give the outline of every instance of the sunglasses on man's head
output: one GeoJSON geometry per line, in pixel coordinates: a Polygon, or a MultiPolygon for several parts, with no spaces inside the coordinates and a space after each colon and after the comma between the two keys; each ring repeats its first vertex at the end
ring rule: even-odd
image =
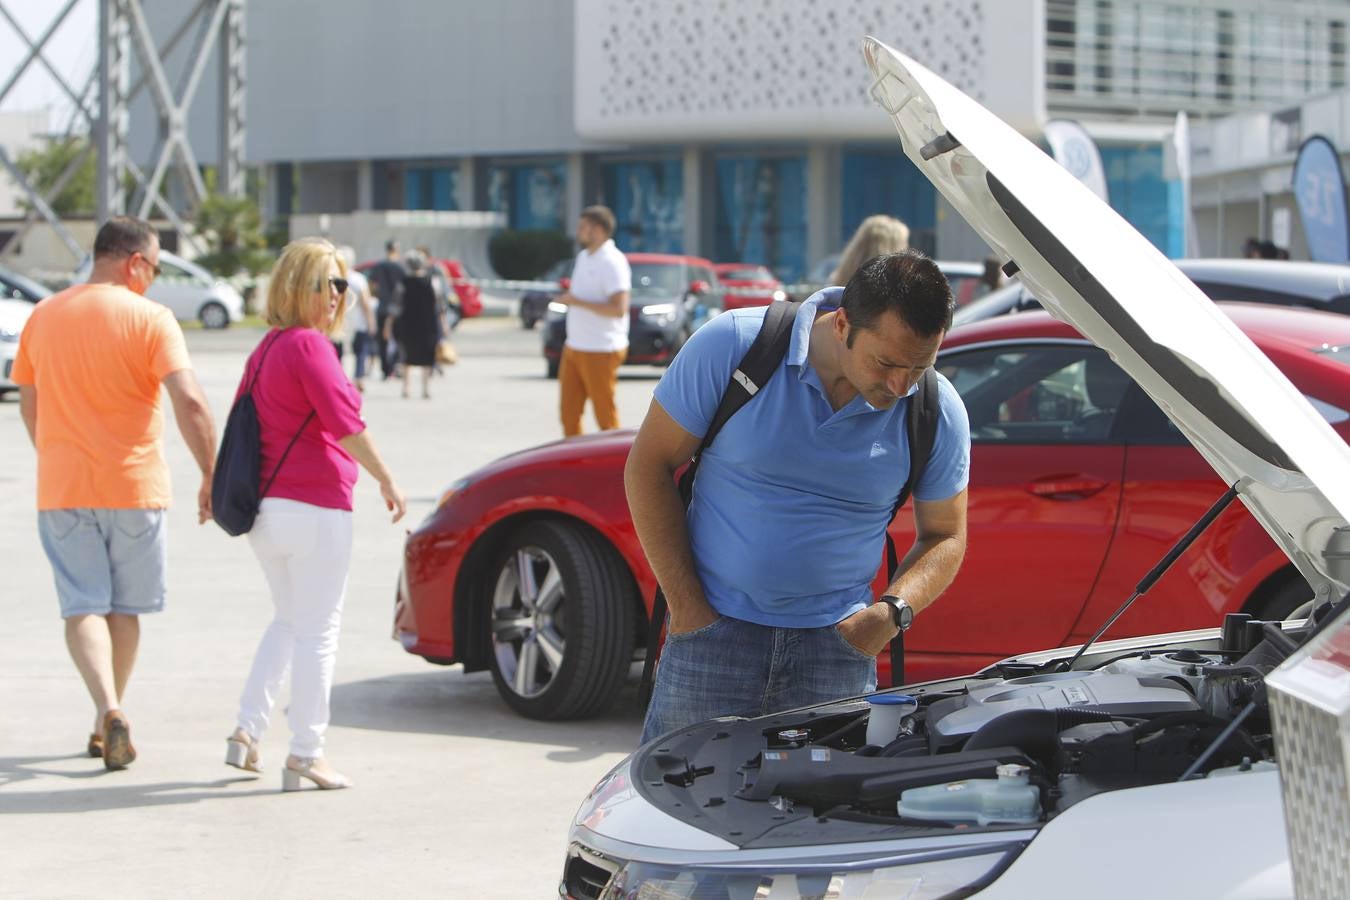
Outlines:
{"type": "MultiPolygon", "coordinates": [[[[340,296],[345,294],[349,283],[347,279],[334,276],[327,279],[327,284],[333,287],[340,296]]],[[[323,282],[316,286],[316,291],[322,292],[323,288],[323,282]]]]}

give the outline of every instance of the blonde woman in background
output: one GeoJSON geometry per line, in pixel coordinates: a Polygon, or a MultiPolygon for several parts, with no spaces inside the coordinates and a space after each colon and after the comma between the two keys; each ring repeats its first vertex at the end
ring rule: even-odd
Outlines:
{"type": "Polygon", "coordinates": [[[351,782],[328,764],[323,755],[342,606],[352,549],[352,498],[359,465],[378,480],[381,495],[397,523],[406,511],[405,499],[379,455],[360,414],[361,396],[345,375],[328,339],[342,328],[347,286],[346,263],[328,241],[309,237],[286,246],[274,270],[267,296],[266,322],[273,327],[247,361],[240,391],[250,384],[257,410],[261,448],[260,493],[265,493],[248,539],[269,585],[276,614],[262,637],[240,700],[236,731],[227,739],[226,764],[251,771],[261,771],[258,747],[288,671],[291,675],[291,695],[287,714],[292,736],[283,774],[283,790],[298,790],[302,777],[325,789],[349,787],[351,782]]]}
{"type": "Polygon", "coordinates": [[[830,279],[831,285],[844,285],[863,263],[879,255],[894,253],[908,249],[910,230],[902,221],[887,215],[874,215],[862,220],[842,254],[839,262],[830,279]]]}

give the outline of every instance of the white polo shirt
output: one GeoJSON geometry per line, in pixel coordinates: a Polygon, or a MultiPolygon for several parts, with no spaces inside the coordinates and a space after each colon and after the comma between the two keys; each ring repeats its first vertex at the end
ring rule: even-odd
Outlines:
{"type": "MultiPolygon", "coordinates": [[[[626,258],[611,238],[593,252],[583,250],[578,254],[571,277],[570,293],[580,300],[596,303],[602,302],[615,293],[622,291],[631,291],[631,269],[626,258]]],[[[569,305],[566,322],[566,346],[581,352],[614,352],[628,348],[630,316],[627,312],[620,317],[603,316],[588,309],[569,305]]]]}

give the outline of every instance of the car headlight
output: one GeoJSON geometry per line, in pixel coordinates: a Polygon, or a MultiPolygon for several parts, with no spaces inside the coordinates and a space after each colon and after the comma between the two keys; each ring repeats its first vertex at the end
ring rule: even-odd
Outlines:
{"type": "Polygon", "coordinates": [[[901,865],[877,866],[873,862],[833,865],[823,864],[808,871],[765,872],[761,867],[684,868],[635,862],[625,865],[612,878],[599,899],[680,900],[708,897],[724,897],[734,900],[757,898],[838,897],[902,897],[908,900],[932,900],[949,895],[964,896],[987,885],[997,875],[1016,852],[1005,845],[992,852],[986,845],[971,855],[952,857],[939,855],[901,865]]]}
{"type": "Polygon", "coordinates": [[[677,306],[672,303],[658,304],[643,306],[640,311],[641,317],[658,325],[667,325],[675,320],[677,313],[677,306]]]}
{"type": "Polygon", "coordinates": [[[439,493],[435,505],[424,519],[421,525],[424,525],[458,493],[464,490],[471,482],[471,478],[466,476],[453,482],[439,493]]]}
{"type": "Polygon", "coordinates": [[[773,301],[783,301],[787,299],[787,293],[780,289],[773,291],[771,296],[773,301]]]}

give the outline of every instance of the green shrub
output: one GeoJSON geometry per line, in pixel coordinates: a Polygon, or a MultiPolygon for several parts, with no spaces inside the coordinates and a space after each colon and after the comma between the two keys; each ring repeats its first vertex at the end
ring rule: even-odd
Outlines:
{"type": "Polygon", "coordinates": [[[498,232],[489,241],[489,255],[492,266],[501,277],[509,279],[534,279],[555,263],[572,255],[577,251],[573,239],[563,232],[550,230],[514,230],[509,229],[498,232]]]}

